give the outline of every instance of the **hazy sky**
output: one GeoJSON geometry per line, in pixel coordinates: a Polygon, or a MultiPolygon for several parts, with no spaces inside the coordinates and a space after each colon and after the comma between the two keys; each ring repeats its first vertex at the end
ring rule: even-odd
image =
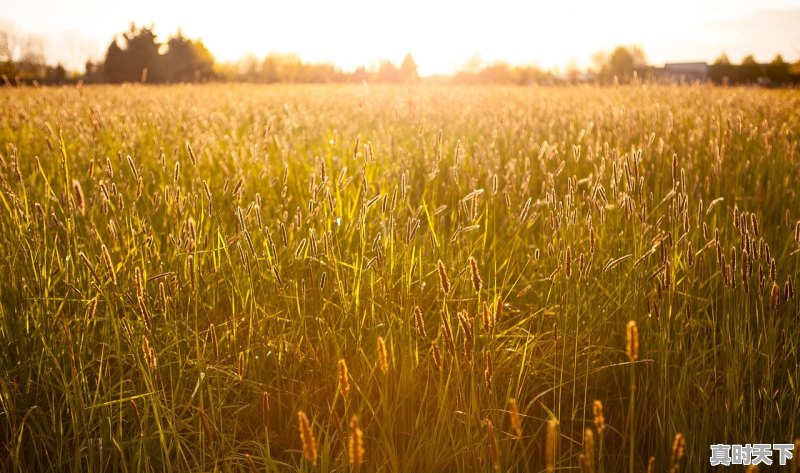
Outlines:
{"type": "Polygon", "coordinates": [[[74,67],[81,67],[87,56],[101,58],[114,35],[127,29],[131,21],[152,25],[163,40],[180,27],[188,37],[200,37],[219,61],[233,61],[251,53],[261,57],[270,52],[296,52],[306,61],[331,61],[347,69],[388,59],[398,63],[408,51],[414,55],[422,74],[449,73],[477,55],[486,62],[497,60],[538,65],[545,68],[588,64],[594,51],[611,49],[618,44],[637,44],[643,48],[651,64],[673,61],[712,60],[724,50],[734,62],[751,52],[760,61],[769,61],[778,52],[791,62],[800,59],[800,0],[675,0],[656,2],[641,0],[584,0],[518,1],[496,0],[491,2],[416,0],[394,1],[368,0],[224,1],[146,0],[120,2],[104,0],[0,0],[0,23],[11,25],[17,32],[41,36],[48,60],[65,62],[74,67]]]}

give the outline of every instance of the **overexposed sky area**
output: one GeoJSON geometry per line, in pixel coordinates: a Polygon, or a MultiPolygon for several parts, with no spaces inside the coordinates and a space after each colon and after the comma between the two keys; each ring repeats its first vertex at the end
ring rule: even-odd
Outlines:
{"type": "Polygon", "coordinates": [[[571,65],[586,66],[596,51],[609,50],[619,44],[639,44],[653,65],[673,61],[713,60],[724,50],[733,62],[752,52],[758,61],[768,62],[778,52],[788,61],[800,60],[800,0],[675,0],[658,2],[631,0],[494,1],[490,2],[414,0],[396,1],[369,0],[229,1],[146,0],[121,2],[94,0],[51,1],[39,0],[0,0],[0,23],[20,34],[39,36],[48,62],[62,62],[81,70],[86,58],[101,59],[114,35],[126,30],[132,22],[153,26],[162,41],[181,28],[186,37],[200,37],[219,61],[235,61],[251,53],[260,58],[271,52],[296,53],[307,62],[332,62],[349,71],[360,65],[371,66],[386,58],[398,64],[406,53],[412,53],[423,75],[450,73],[478,56],[486,63],[498,60],[521,64],[533,64],[549,69],[571,65]]]}

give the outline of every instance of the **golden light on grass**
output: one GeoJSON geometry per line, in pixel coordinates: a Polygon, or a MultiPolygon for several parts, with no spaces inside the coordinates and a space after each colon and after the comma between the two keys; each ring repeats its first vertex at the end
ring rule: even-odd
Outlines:
{"type": "Polygon", "coordinates": [[[322,86],[212,84],[81,88],[10,85],[0,91],[0,269],[5,275],[0,308],[0,398],[7,426],[25,426],[25,435],[13,435],[6,462],[22,471],[39,471],[57,454],[61,465],[81,465],[81,450],[100,466],[114,463],[114,446],[103,432],[126,432],[125,451],[175,453],[158,461],[162,469],[204,471],[218,464],[273,471],[287,465],[299,470],[485,471],[574,470],[589,472],[645,471],[652,453],[663,471],[692,469],[686,442],[725,435],[728,415],[742,405],[758,410],[760,423],[741,422],[735,427],[744,437],[781,435],[779,426],[800,422],[792,390],[777,389],[766,402],[751,381],[778,387],[797,380],[799,325],[794,323],[798,249],[797,206],[800,188],[791,185],[800,126],[794,92],[708,86],[520,87],[378,86],[367,84],[322,86]],[[715,369],[714,359],[738,366],[743,382],[717,384],[712,395],[737,403],[699,402],[686,387],[715,369]],[[760,370],[753,347],[771,355],[769,371],[760,370]],[[185,433],[179,443],[163,432],[185,433]],[[110,409],[120,415],[88,415],[110,409]],[[751,317],[767,310],[762,324],[751,317]]]}

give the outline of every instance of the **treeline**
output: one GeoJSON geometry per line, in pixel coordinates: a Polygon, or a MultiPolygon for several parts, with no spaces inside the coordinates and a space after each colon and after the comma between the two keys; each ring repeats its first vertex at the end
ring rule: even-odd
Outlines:
{"type": "Polygon", "coordinates": [[[534,66],[515,66],[501,61],[497,61],[484,66],[466,68],[466,70],[460,70],[453,75],[450,81],[454,83],[465,84],[497,84],[520,85],[550,85],[561,81],[552,74],[534,66]]]}
{"type": "Polygon", "coordinates": [[[219,65],[217,69],[217,79],[234,82],[277,83],[337,83],[352,82],[413,83],[419,80],[417,66],[412,56],[408,54],[404,59],[399,67],[395,65],[390,61],[383,61],[376,70],[368,70],[362,66],[351,72],[345,72],[332,64],[324,63],[304,63],[296,54],[284,54],[272,53],[260,61],[254,56],[250,56],[237,63],[219,65]]]}
{"type": "Polygon", "coordinates": [[[68,74],[65,68],[60,64],[52,65],[47,64],[44,57],[42,41],[34,36],[20,34],[9,25],[0,25],[0,75],[6,84],[27,83],[35,81],[57,84],[62,83],[68,80],[68,74]]]}
{"type": "MultiPolygon", "coordinates": [[[[348,82],[393,83],[414,83],[420,81],[417,64],[410,53],[397,65],[386,59],[373,68],[361,66],[352,71],[344,71],[332,64],[303,62],[297,55],[272,53],[261,59],[251,55],[235,63],[218,63],[202,41],[187,38],[179,31],[164,42],[160,42],[154,32],[153,26],[141,27],[132,24],[129,30],[112,39],[101,61],[87,61],[83,72],[68,72],[62,65],[52,66],[45,64],[41,46],[33,53],[26,53],[15,59],[13,54],[1,55],[0,74],[10,84],[24,83],[55,84],[78,83],[173,83],[215,81],[264,83],[344,83],[348,82]]],[[[494,83],[501,84],[552,84],[560,81],[553,74],[531,66],[512,66],[502,61],[483,66],[471,65],[451,76],[441,76],[426,80],[451,83],[474,84],[494,83]]],[[[0,54],[3,49],[4,30],[0,29],[0,54]]]]}
{"type": "MultiPolygon", "coordinates": [[[[722,85],[739,85],[758,84],[768,86],[782,86],[800,84],[800,61],[790,65],[779,54],[768,64],[758,63],[752,55],[745,56],[740,64],[733,64],[724,52],[712,64],[696,63],[690,65],[702,66],[692,72],[692,81],[697,80],[722,85]]],[[[648,82],[669,82],[679,79],[680,73],[669,66],[680,68],[681,64],[667,65],[662,68],[648,65],[643,51],[636,46],[619,46],[609,53],[599,52],[594,55],[592,73],[583,79],[603,84],[615,83],[629,83],[635,78],[648,82]]]]}
{"type": "Polygon", "coordinates": [[[724,53],[709,66],[708,76],[711,81],[717,84],[730,85],[761,83],[767,82],[775,85],[788,84],[800,84],[800,61],[793,64],[787,63],[781,55],[777,55],[769,64],[759,64],[752,55],[746,56],[740,64],[732,64],[727,55],[724,53]]]}
{"type": "MultiPolygon", "coordinates": [[[[179,31],[164,42],[159,41],[152,27],[138,27],[133,23],[129,29],[112,40],[102,61],[86,61],[84,72],[69,72],[61,65],[49,65],[45,62],[41,42],[32,37],[17,35],[7,28],[0,28],[0,75],[7,84],[30,83],[51,84],[84,83],[113,83],[137,82],[154,84],[215,81],[267,83],[343,83],[347,82],[394,83],[413,83],[422,80],[441,83],[543,85],[578,82],[603,84],[628,83],[636,79],[653,82],[675,81],[677,74],[668,67],[659,68],[648,65],[644,52],[638,46],[619,46],[612,51],[595,53],[588,71],[571,65],[561,74],[546,71],[534,66],[522,66],[499,62],[484,64],[476,57],[453,75],[420,79],[414,58],[409,53],[398,66],[390,61],[384,61],[374,68],[359,67],[352,71],[344,71],[329,63],[306,63],[294,54],[269,54],[263,60],[251,55],[236,63],[218,63],[200,39],[189,39],[179,31]]],[[[800,61],[790,65],[779,54],[770,64],[759,64],[752,55],[745,57],[740,64],[734,64],[723,54],[710,66],[699,62],[700,70],[692,70],[691,80],[709,81],[721,85],[761,84],[766,85],[785,85],[800,84],[800,61]]]]}

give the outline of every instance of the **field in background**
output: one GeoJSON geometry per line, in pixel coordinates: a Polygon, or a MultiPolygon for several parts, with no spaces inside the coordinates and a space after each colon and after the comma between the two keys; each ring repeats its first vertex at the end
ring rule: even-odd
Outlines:
{"type": "Polygon", "coordinates": [[[645,471],[652,456],[655,471],[705,471],[712,443],[790,443],[800,436],[800,308],[795,290],[800,261],[800,93],[695,87],[549,88],[314,86],[212,86],[27,88],[0,90],[0,439],[0,471],[531,471],[585,467],[589,471],[645,471]],[[351,462],[352,445],[364,448],[364,464],[351,462]],[[304,446],[299,430],[300,410],[308,420],[304,446]]]}

